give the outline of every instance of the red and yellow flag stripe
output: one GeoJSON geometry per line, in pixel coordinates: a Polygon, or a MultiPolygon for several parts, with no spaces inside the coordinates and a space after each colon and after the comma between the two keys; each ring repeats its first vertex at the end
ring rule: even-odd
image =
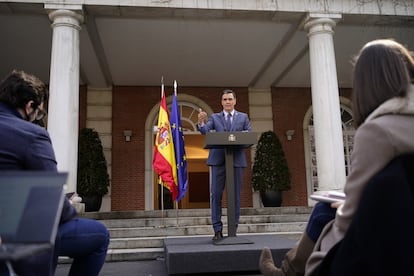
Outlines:
{"type": "Polygon", "coordinates": [[[159,176],[164,184],[170,191],[172,195],[172,199],[175,201],[177,199],[178,193],[177,168],[176,164],[172,134],[168,111],[164,91],[162,91],[162,95],[158,120],[158,129],[154,146],[154,150],[153,165],[154,169],[159,176]]]}

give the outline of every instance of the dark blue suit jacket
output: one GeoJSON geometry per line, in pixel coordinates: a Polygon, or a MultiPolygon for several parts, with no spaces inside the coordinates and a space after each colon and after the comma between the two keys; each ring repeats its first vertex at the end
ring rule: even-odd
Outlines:
{"type": "Polygon", "coordinates": [[[361,196],[359,205],[344,238],[330,250],[317,270],[313,275],[318,276],[360,276],[373,275],[377,276],[400,275],[412,275],[414,238],[413,234],[414,230],[414,152],[396,157],[381,171],[374,176],[367,184],[361,196]]]}
{"type": "MultiPolygon", "coordinates": [[[[246,113],[239,112],[235,110],[234,112],[231,129],[227,130],[225,126],[225,114],[223,111],[219,113],[215,113],[210,116],[207,122],[204,126],[198,126],[199,131],[203,134],[205,134],[210,131],[222,132],[229,131],[235,132],[246,131],[251,131],[251,127],[248,116],[246,113]]],[[[207,165],[212,166],[217,166],[224,165],[225,161],[225,149],[210,149],[208,158],[207,165]]],[[[246,167],[247,165],[245,151],[244,149],[233,150],[233,155],[234,167],[246,167]]]]}
{"type": "MultiPolygon", "coordinates": [[[[0,102],[0,171],[36,170],[51,171],[57,171],[57,163],[49,134],[44,128],[27,121],[23,119],[19,112],[14,108],[0,102]]],[[[76,212],[67,199],[62,210],[61,222],[67,221],[76,216],[76,212]]]]}

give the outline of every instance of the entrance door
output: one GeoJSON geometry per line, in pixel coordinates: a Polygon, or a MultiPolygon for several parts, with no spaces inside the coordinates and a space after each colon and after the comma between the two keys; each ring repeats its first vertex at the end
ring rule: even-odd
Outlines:
{"type": "Polygon", "coordinates": [[[205,164],[208,156],[208,150],[204,149],[205,137],[206,136],[198,134],[196,135],[185,135],[185,144],[187,160],[188,178],[188,191],[180,203],[180,208],[184,209],[207,208],[211,207],[210,206],[209,171],[209,167],[205,164]]]}
{"type": "Polygon", "coordinates": [[[192,160],[188,162],[188,167],[189,171],[188,176],[189,189],[187,193],[181,201],[181,205],[180,208],[185,209],[208,208],[210,207],[210,198],[209,179],[209,175],[208,168],[206,165],[205,160],[192,160]],[[207,167],[207,170],[204,168],[207,167]]]}
{"type": "MultiPolygon", "coordinates": [[[[188,188],[187,192],[183,198],[179,203],[179,209],[185,209],[210,208],[209,172],[209,167],[205,164],[208,156],[208,150],[204,149],[204,142],[205,136],[198,134],[185,135],[185,148],[187,160],[188,182],[188,188]]],[[[154,197],[155,209],[160,209],[161,196],[160,185],[156,184],[154,187],[154,197]]],[[[164,188],[163,199],[164,197],[164,209],[173,208],[171,200],[169,196],[169,191],[164,188]]],[[[154,174],[154,183],[157,183],[157,176],[154,174]]]]}

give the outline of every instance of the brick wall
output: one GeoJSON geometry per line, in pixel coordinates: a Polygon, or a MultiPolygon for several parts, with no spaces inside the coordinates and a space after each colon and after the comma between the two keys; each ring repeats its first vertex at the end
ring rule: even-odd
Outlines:
{"type": "Polygon", "coordinates": [[[283,192],[283,206],[290,206],[307,205],[307,195],[306,178],[303,133],[303,120],[306,112],[311,105],[311,92],[309,88],[276,88],[272,90],[274,130],[281,142],[286,156],[291,174],[291,190],[283,192]],[[292,140],[288,141],[285,132],[291,129],[296,130],[292,140]]]}
{"type": "MultiPolygon", "coordinates": [[[[144,134],[145,122],[149,113],[154,106],[160,103],[160,87],[113,87],[113,121],[112,176],[112,184],[111,205],[113,211],[120,210],[141,210],[145,208],[145,203],[144,194],[145,188],[144,145],[144,134]],[[130,142],[126,143],[122,131],[126,129],[132,130],[133,136],[130,142]]],[[[183,93],[195,96],[206,102],[217,112],[221,110],[221,93],[224,88],[212,88],[184,87],[179,89],[179,93],[183,93]]],[[[244,185],[241,197],[241,207],[252,207],[252,202],[250,176],[250,165],[244,176],[244,185]]],[[[244,112],[248,112],[248,96],[246,88],[234,88],[237,94],[237,109],[244,112]]],[[[167,96],[171,95],[172,87],[165,87],[167,96]]]]}
{"type": "MultiPolygon", "coordinates": [[[[112,158],[111,207],[113,211],[122,210],[143,210],[145,206],[145,198],[144,137],[145,122],[150,111],[160,100],[160,87],[114,87],[113,91],[112,158]],[[132,130],[133,136],[130,142],[126,142],[123,132],[126,128],[132,130]]],[[[303,133],[303,120],[306,112],[311,105],[311,93],[310,88],[272,88],[272,94],[274,129],[282,143],[292,176],[292,189],[283,193],[283,206],[296,206],[307,205],[307,193],[303,133]],[[291,141],[286,139],[285,131],[293,128],[296,132],[291,141]]],[[[216,112],[221,111],[221,91],[225,88],[209,87],[180,87],[179,92],[197,97],[206,103],[216,112]]],[[[244,174],[241,202],[241,207],[252,207],[252,202],[250,150],[247,150],[247,159],[249,163],[244,174]]],[[[248,114],[248,88],[232,88],[237,94],[237,109],[248,114]]],[[[85,126],[86,116],[86,87],[80,87],[80,108],[79,112],[80,120],[79,124],[80,128],[85,126]]],[[[340,95],[350,99],[351,89],[340,90],[340,95]]],[[[166,87],[167,96],[171,95],[172,87],[166,87]]]]}

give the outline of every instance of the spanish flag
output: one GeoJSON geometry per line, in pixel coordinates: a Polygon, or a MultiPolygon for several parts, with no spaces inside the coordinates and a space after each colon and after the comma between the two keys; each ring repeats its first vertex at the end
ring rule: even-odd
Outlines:
{"type": "Polygon", "coordinates": [[[167,106],[163,86],[162,91],[160,107],[158,121],[158,129],[154,146],[154,150],[153,165],[154,169],[161,179],[165,187],[169,189],[171,193],[173,201],[177,200],[178,192],[177,169],[176,163],[171,128],[167,106]]]}

